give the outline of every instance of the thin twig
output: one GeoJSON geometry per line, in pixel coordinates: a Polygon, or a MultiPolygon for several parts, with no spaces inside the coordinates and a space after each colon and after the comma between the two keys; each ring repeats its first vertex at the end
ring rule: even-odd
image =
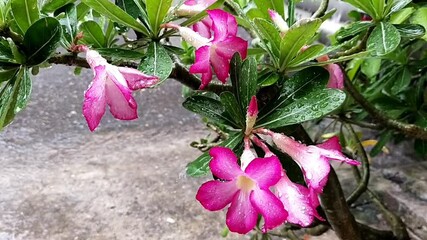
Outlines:
{"type": "Polygon", "coordinates": [[[322,0],[322,2],[321,2],[319,7],[315,13],[313,14],[311,18],[319,18],[323,16],[324,16],[329,4],[329,0],[322,0]]]}
{"type": "MultiPolygon", "coordinates": [[[[356,201],[367,189],[368,183],[369,183],[370,173],[369,159],[359,138],[353,128],[350,124],[345,124],[345,127],[348,129],[356,143],[357,152],[360,156],[362,161],[362,176],[358,175],[357,176],[358,185],[354,191],[352,193],[347,199],[346,202],[347,200],[348,205],[350,205],[356,201]]],[[[354,168],[358,170],[357,166],[353,166],[353,170],[354,168]]]]}
{"type": "Polygon", "coordinates": [[[383,112],[374,107],[356,88],[346,75],[345,84],[345,88],[355,101],[359,103],[364,109],[374,120],[383,125],[389,128],[396,130],[405,135],[411,137],[424,140],[427,140],[427,128],[423,128],[414,124],[409,124],[401,122],[397,120],[391,119],[383,112]]]}

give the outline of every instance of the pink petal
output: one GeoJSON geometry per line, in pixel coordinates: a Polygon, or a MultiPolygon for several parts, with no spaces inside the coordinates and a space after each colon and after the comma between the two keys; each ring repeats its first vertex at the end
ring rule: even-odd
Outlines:
{"type": "Polygon", "coordinates": [[[230,231],[235,232],[242,234],[246,234],[254,228],[257,222],[257,217],[258,215],[256,210],[253,206],[249,198],[250,194],[246,192],[241,191],[235,195],[232,202],[230,207],[227,212],[226,217],[226,223],[230,231]]]}
{"type": "Polygon", "coordinates": [[[90,131],[94,131],[99,124],[103,115],[104,115],[106,106],[105,86],[105,82],[107,75],[105,69],[106,67],[101,65],[94,68],[95,75],[93,81],[88,89],[85,93],[85,97],[83,105],[83,114],[87,122],[90,131]]]}
{"type": "Polygon", "coordinates": [[[233,199],[233,198],[238,191],[235,181],[223,182],[213,180],[205,183],[200,187],[197,193],[196,198],[202,205],[206,209],[210,211],[216,211],[222,209],[228,205],[233,199]]]}
{"type": "Polygon", "coordinates": [[[213,175],[223,180],[232,180],[236,178],[240,175],[243,175],[243,171],[242,171],[237,163],[237,156],[233,153],[231,149],[223,147],[213,147],[208,153],[213,157],[209,165],[213,175]]]}
{"type": "Polygon", "coordinates": [[[209,16],[212,20],[212,28],[214,32],[214,42],[222,41],[228,37],[230,35],[235,35],[237,31],[237,23],[234,17],[228,13],[224,11],[219,9],[214,9],[216,10],[207,10],[207,12],[209,16]]]}
{"type": "Polygon", "coordinates": [[[251,116],[256,116],[258,113],[258,107],[257,100],[256,96],[252,96],[251,100],[248,107],[247,114],[247,115],[253,117],[251,116]]]}
{"type": "Polygon", "coordinates": [[[335,150],[341,152],[342,150],[342,148],[339,142],[339,138],[336,136],[333,137],[320,144],[316,145],[318,147],[327,150],[335,150]]]}
{"type": "Polygon", "coordinates": [[[202,75],[202,83],[200,87],[200,89],[202,89],[209,84],[209,83],[212,79],[212,72],[210,62],[210,46],[203,46],[196,50],[196,56],[195,63],[190,67],[189,72],[193,74],[197,73],[201,73],[202,75]]]}
{"type": "Polygon", "coordinates": [[[281,163],[276,156],[272,156],[267,158],[257,158],[250,162],[245,171],[246,174],[252,179],[257,182],[258,186],[262,189],[267,189],[271,186],[275,184],[280,180],[282,169],[281,163]]]}
{"type": "Polygon", "coordinates": [[[130,89],[133,90],[137,90],[153,86],[154,85],[159,81],[158,77],[154,76],[147,75],[138,70],[132,68],[124,67],[118,67],[119,72],[121,73],[126,80],[130,89]]]}
{"type": "Polygon", "coordinates": [[[315,217],[322,219],[319,215],[316,210],[317,205],[313,205],[309,189],[301,185],[291,182],[288,177],[284,175],[279,182],[275,185],[279,198],[283,204],[288,213],[287,221],[294,224],[298,224],[303,227],[309,226],[313,222],[315,217]]]}
{"type": "Polygon", "coordinates": [[[305,178],[309,188],[314,188],[315,192],[319,193],[323,192],[323,187],[327,184],[328,176],[330,169],[329,161],[326,157],[315,154],[308,153],[310,154],[302,154],[300,158],[294,159],[301,167],[305,178]]]}
{"type": "Polygon", "coordinates": [[[218,79],[219,80],[224,83],[225,83],[229,75],[229,65],[230,59],[227,59],[222,57],[214,52],[212,53],[210,57],[210,61],[214,69],[216,75],[218,79]]]}
{"type": "Polygon", "coordinates": [[[115,118],[122,120],[132,120],[137,118],[137,105],[132,95],[131,90],[127,87],[126,82],[120,72],[115,68],[107,69],[106,94],[107,103],[110,107],[110,111],[115,118]]]}
{"type": "Polygon", "coordinates": [[[241,55],[242,59],[245,59],[247,55],[247,51],[248,45],[247,41],[244,40],[238,37],[230,37],[220,42],[217,42],[213,45],[215,45],[215,52],[219,55],[229,60],[231,59],[234,54],[234,53],[239,52],[240,56],[241,55]]]}
{"type": "Polygon", "coordinates": [[[250,199],[256,210],[264,217],[265,223],[263,228],[263,232],[266,232],[267,230],[272,229],[282,224],[287,218],[288,214],[284,208],[282,202],[272,193],[268,190],[257,189],[251,192],[250,199]]]}
{"type": "Polygon", "coordinates": [[[329,88],[342,89],[340,90],[344,89],[344,76],[343,72],[341,68],[338,64],[330,64],[326,66],[326,68],[330,75],[330,77],[327,86],[329,88]]]}
{"type": "Polygon", "coordinates": [[[203,73],[202,74],[201,85],[199,89],[201,90],[205,88],[209,84],[212,79],[212,70],[209,68],[207,72],[203,73]]]}
{"type": "Polygon", "coordinates": [[[208,17],[207,17],[202,20],[203,21],[198,22],[192,26],[194,31],[198,33],[202,36],[206,38],[211,38],[211,30],[212,22],[210,18],[208,17]]]}
{"type": "Polygon", "coordinates": [[[197,1],[195,0],[188,0],[184,2],[185,5],[189,5],[190,6],[198,4],[197,3],[197,1]]]}

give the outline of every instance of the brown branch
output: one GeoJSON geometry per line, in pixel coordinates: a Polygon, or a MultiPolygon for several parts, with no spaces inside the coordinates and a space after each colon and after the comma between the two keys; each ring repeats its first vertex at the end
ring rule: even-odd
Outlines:
{"type": "Polygon", "coordinates": [[[345,83],[345,88],[355,101],[359,103],[364,109],[374,120],[383,125],[389,128],[396,130],[405,135],[411,137],[424,140],[427,140],[427,128],[423,128],[414,124],[409,124],[401,122],[397,120],[391,119],[387,117],[385,113],[375,108],[356,88],[350,80],[346,76],[345,83]]]}

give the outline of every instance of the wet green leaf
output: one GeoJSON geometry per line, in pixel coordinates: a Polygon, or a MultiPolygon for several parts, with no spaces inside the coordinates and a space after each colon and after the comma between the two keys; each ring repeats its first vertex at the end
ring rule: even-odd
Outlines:
{"type": "Polygon", "coordinates": [[[23,45],[25,50],[26,58],[26,65],[30,66],[39,64],[47,60],[56,49],[61,39],[62,29],[60,23],[55,18],[49,17],[40,19],[36,22],[29,28],[25,34],[24,39],[23,45]]]}
{"type": "Polygon", "coordinates": [[[417,24],[397,24],[399,25],[394,25],[399,32],[402,38],[419,38],[424,36],[426,32],[425,28],[421,25],[417,24]]]}
{"type": "Polygon", "coordinates": [[[352,37],[366,30],[370,27],[374,26],[375,24],[371,22],[363,21],[359,21],[350,24],[339,30],[335,33],[336,40],[339,42],[341,42],[347,40],[352,37]]]}
{"type": "Polygon", "coordinates": [[[172,0],[146,0],[146,5],[147,13],[150,25],[154,34],[157,35],[161,25],[171,6],[172,2],[172,0]]]}
{"type": "Polygon", "coordinates": [[[226,111],[230,116],[237,124],[242,130],[245,126],[245,116],[242,111],[242,110],[239,106],[237,99],[233,93],[229,92],[222,92],[220,96],[220,100],[226,111]]]}
{"type": "Polygon", "coordinates": [[[160,78],[160,83],[167,79],[172,71],[173,67],[173,62],[171,58],[167,52],[161,44],[156,42],[152,42],[148,48],[147,53],[146,51],[145,57],[141,62],[139,66],[139,70],[140,70],[146,74],[156,76],[160,78]]]}
{"type": "Polygon", "coordinates": [[[38,9],[37,0],[11,0],[11,8],[14,19],[14,20],[22,32],[23,33],[25,33],[30,26],[39,19],[39,11],[38,9]]]}
{"type": "Polygon", "coordinates": [[[386,22],[380,22],[375,28],[369,37],[367,43],[367,49],[372,52],[372,56],[383,56],[395,50],[399,45],[401,38],[398,30],[392,25],[386,22]]]}

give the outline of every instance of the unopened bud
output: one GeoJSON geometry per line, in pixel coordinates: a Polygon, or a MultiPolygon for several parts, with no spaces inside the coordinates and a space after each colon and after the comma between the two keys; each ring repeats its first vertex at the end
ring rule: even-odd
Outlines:
{"type": "Polygon", "coordinates": [[[280,32],[284,33],[288,31],[289,29],[289,27],[285,20],[276,12],[273,10],[269,9],[268,11],[271,18],[274,24],[279,28],[280,32]]]}
{"type": "Polygon", "coordinates": [[[247,136],[250,135],[256,122],[258,111],[258,106],[256,96],[252,96],[251,100],[248,107],[246,119],[246,128],[245,133],[247,136]]]}

